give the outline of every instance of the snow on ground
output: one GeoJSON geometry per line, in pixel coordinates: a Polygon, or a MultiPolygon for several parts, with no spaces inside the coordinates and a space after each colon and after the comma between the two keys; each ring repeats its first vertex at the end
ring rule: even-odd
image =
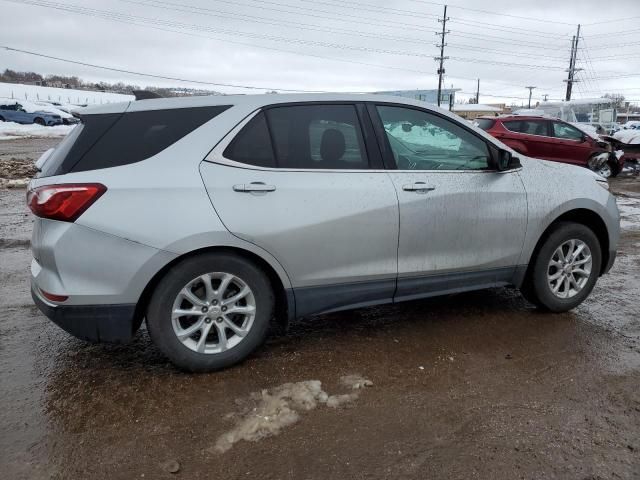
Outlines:
{"type": "Polygon", "coordinates": [[[24,125],[11,122],[0,122],[0,141],[5,140],[10,140],[18,138],[33,138],[38,137],[42,138],[47,137],[64,137],[76,126],[72,125],[60,125],[51,127],[34,124],[24,125]]]}
{"type": "Polygon", "coordinates": [[[628,129],[630,130],[620,130],[613,135],[613,137],[623,143],[628,144],[640,144],[640,130],[628,129]]]}
{"type": "Polygon", "coordinates": [[[621,220],[620,222],[621,228],[628,230],[636,230],[640,229],[640,202],[636,198],[619,197],[617,200],[617,204],[620,212],[621,220]]]}
{"type": "Polygon", "coordinates": [[[134,95],[126,95],[113,93],[81,90],[46,87],[18,84],[0,82],[0,97],[14,98],[20,101],[27,100],[32,102],[45,101],[50,101],[74,105],[91,105],[109,103],[134,101],[134,95]]]}
{"type": "MultiPolygon", "coordinates": [[[[358,399],[361,389],[373,385],[371,381],[357,374],[340,377],[340,385],[350,393],[334,395],[328,395],[322,388],[320,380],[311,380],[292,383],[286,383],[277,387],[252,394],[253,405],[246,405],[245,412],[238,415],[231,413],[231,417],[240,417],[233,429],[221,435],[213,448],[209,449],[212,453],[223,453],[229,450],[237,441],[257,441],[261,439],[279,434],[282,429],[295,423],[300,419],[300,413],[315,409],[320,404],[325,404],[329,407],[335,408],[358,399]]],[[[240,399],[240,404],[245,403],[240,399]]]]}

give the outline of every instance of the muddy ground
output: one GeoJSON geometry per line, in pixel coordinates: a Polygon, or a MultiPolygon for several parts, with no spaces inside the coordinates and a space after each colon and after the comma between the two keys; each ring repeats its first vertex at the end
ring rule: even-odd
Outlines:
{"type": "Polygon", "coordinates": [[[234,368],[216,374],[188,375],[175,370],[153,347],[143,327],[130,345],[91,345],[71,337],[48,321],[30,302],[28,280],[30,219],[24,206],[24,190],[0,189],[0,477],[10,479],[256,478],[267,479],[398,478],[513,479],[640,479],[640,214],[640,178],[630,177],[610,181],[623,206],[623,234],[618,259],[610,275],[601,278],[587,302],[567,314],[542,314],[534,309],[514,290],[498,289],[322,316],[295,323],[286,335],[276,336],[247,361],[234,368]],[[238,420],[233,414],[250,412],[256,404],[251,394],[290,382],[320,380],[328,393],[341,393],[340,377],[357,373],[373,382],[352,401],[334,409],[320,403],[315,409],[299,411],[299,420],[273,436],[252,442],[241,440],[223,454],[214,448],[220,435],[232,429],[238,420]]]}

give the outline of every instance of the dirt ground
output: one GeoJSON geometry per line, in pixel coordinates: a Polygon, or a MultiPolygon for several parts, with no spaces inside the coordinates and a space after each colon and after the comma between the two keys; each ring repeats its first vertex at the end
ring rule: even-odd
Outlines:
{"type": "MultiPolygon", "coordinates": [[[[640,178],[628,177],[610,181],[622,207],[624,229],[618,259],[611,273],[600,279],[592,295],[578,308],[566,314],[542,314],[525,302],[517,291],[503,288],[316,317],[294,324],[286,335],[274,336],[255,355],[237,367],[215,374],[191,375],[178,372],[154,348],[144,327],[129,345],[94,345],[76,340],[51,323],[31,303],[28,282],[30,218],[24,205],[24,190],[0,188],[0,477],[10,479],[256,478],[267,479],[376,479],[380,478],[443,479],[629,479],[640,476],[640,178]],[[215,447],[220,436],[236,426],[239,414],[252,415],[257,397],[280,392],[284,383],[318,380],[328,393],[342,393],[341,377],[358,374],[374,383],[358,392],[357,398],[333,409],[324,404],[298,410],[298,418],[275,435],[253,441],[240,440],[222,454],[215,447]]],[[[32,151],[49,148],[39,143],[32,151]]]]}

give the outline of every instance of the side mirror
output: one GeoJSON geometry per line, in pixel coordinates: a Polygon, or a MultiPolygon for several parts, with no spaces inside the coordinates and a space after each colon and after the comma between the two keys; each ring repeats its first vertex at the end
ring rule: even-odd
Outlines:
{"type": "Polygon", "coordinates": [[[521,167],[521,164],[519,158],[512,155],[510,151],[502,149],[498,151],[496,166],[498,171],[504,171],[513,169],[521,167]]]}
{"type": "Polygon", "coordinates": [[[407,133],[412,131],[412,125],[408,123],[403,123],[402,126],[402,130],[407,133]]]}

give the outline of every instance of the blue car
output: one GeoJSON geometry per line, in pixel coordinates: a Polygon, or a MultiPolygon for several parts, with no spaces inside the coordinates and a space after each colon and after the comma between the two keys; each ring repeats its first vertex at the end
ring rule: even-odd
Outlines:
{"type": "Polygon", "coordinates": [[[37,124],[45,126],[49,126],[62,125],[63,123],[61,116],[44,111],[38,111],[30,113],[26,111],[21,104],[17,103],[8,104],[0,102],[0,121],[14,122],[21,124],[37,124]]]}

